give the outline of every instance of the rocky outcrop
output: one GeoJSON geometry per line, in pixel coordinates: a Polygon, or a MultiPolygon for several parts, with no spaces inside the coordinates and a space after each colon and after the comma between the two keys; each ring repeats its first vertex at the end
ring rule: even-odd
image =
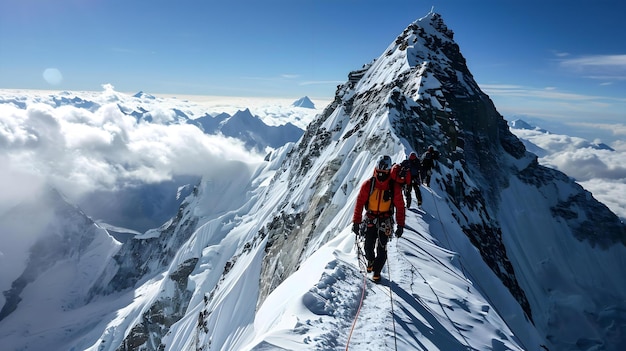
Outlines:
{"type": "MultiPolygon", "coordinates": [[[[169,265],[180,246],[189,238],[195,229],[198,218],[191,213],[193,209],[189,207],[189,202],[185,202],[180,208],[176,216],[159,228],[149,231],[147,235],[135,237],[126,242],[114,257],[109,266],[99,280],[100,283],[91,289],[90,296],[104,295],[133,288],[139,280],[161,270],[169,265]]],[[[196,188],[193,195],[198,194],[196,188]]]]}

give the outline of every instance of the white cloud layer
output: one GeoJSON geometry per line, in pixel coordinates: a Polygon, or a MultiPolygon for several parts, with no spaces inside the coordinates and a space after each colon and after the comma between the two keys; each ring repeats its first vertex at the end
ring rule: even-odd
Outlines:
{"type": "Polygon", "coordinates": [[[614,151],[599,148],[585,139],[563,135],[547,133],[539,130],[511,129],[518,137],[524,140],[528,149],[539,156],[539,162],[546,166],[558,169],[574,179],[621,218],[626,220],[626,150],[623,143],[613,144],[614,151]]]}
{"type": "Polygon", "coordinates": [[[153,123],[138,122],[136,118],[122,113],[119,106],[127,103],[126,97],[113,91],[108,87],[98,98],[99,107],[89,109],[66,105],[57,106],[52,97],[43,95],[13,96],[14,103],[0,103],[0,159],[3,165],[0,171],[1,203],[16,192],[16,183],[21,191],[28,188],[36,181],[52,184],[68,197],[77,198],[82,194],[96,190],[121,188],[130,184],[158,182],[168,180],[177,175],[210,175],[221,170],[229,162],[249,162],[252,167],[262,160],[263,155],[252,154],[245,149],[242,142],[232,138],[205,135],[199,128],[188,124],[164,124],[176,118],[172,108],[184,108],[184,106],[167,106],[162,101],[148,106],[144,100],[142,107],[149,109],[153,123]],[[19,103],[26,103],[26,109],[18,107],[19,103]]]}

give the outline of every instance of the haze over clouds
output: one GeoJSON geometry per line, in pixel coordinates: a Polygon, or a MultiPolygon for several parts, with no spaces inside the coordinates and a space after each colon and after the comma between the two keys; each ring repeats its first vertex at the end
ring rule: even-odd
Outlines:
{"type": "MultiPolygon", "coordinates": [[[[74,200],[83,194],[97,190],[114,190],[135,184],[160,182],[178,175],[211,176],[231,163],[249,162],[252,169],[265,155],[251,153],[244,148],[242,141],[218,135],[206,135],[197,127],[187,124],[161,124],[175,120],[174,106],[169,106],[163,101],[156,102],[151,106],[144,103],[143,107],[149,109],[154,123],[139,122],[135,117],[121,113],[119,105],[130,108],[128,96],[117,93],[108,85],[97,98],[100,106],[89,109],[68,105],[57,106],[53,100],[53,95],[37,94],[14,96],[15,103],[0,103],[0,156],[3,166],[0,172],[1,201],[11,197],[23,195],[40,183],[47,183],[57,188],[65,195],[74,200]],[[18,107],[19,102],[28,106],[24,109],[18,107]]],[[[186,103],[180,102],[179,108],[186,103]]]]}

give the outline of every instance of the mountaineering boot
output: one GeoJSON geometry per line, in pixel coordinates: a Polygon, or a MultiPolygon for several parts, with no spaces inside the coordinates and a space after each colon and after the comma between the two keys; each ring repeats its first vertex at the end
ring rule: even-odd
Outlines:
{"type": "Polygon", "coordinates": [[[374,260],[368,260],[367,263],[367,268],[366,268],[368,273],[372,272],[373,270],[373,268],[374,260]]]}
{"type": "Polygon", "coordinates": [[[372,280],[377,283],[380,282],[381,278],[381,276],[379,272],[375,272],[372,277],[372,280]]]}
{"type": "Polygon", "coordinates": [[[406,189],[405,187],[404,193],[406,200],[406,208],[410,208],[411,203],[412,199],[411,198],[410,191],[406,191],[406,189]]]}

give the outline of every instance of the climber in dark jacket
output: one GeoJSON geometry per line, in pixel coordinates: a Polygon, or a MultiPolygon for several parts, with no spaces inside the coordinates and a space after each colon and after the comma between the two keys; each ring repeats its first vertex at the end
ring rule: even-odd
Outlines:
{"type": "Polygon", "coordinates": [[[422,155],[421,164],[422,180],[425,186],[429,187],[432,171],[433,166],[434,168],[435,160],[439,158],[439,154],[432,145],[428,147],[426,152],[422,155]]]}
{"type": "Polygon", "coordinates": [[[408,209],[411,205],[412,200],[411,197],[411,192],[414,191],[416,195],[418,206],[421,206],[422,202],[422,197],[420,189],[421,179],[421,163],[415,152],[411,152],[408,158],[408,164],[411,176],[410,177],[410,181],[406,188],[405,187],[406,206],[408,209]]]}

